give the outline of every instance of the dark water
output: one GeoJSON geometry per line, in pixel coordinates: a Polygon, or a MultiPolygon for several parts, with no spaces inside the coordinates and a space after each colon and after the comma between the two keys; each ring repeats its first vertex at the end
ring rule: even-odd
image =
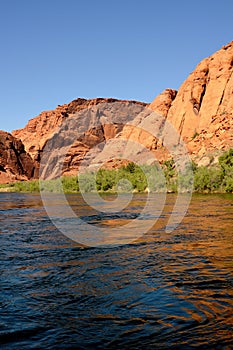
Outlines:
{"type": "MultiPolygon", "coordinates": [[[[0,328],[0,349],[209,349],[233,349],[233,196],[214,195],[208,196],[195,195],[184,220],[174,232],[168,235],[164,234],[164,228],[174,201],[174,195],[168,195],[166,206],[160,220],[155,225],[149,235],[144,237],[137,243],[105,249],[101,248],[82,248],[58,232],[46,215],[39,196],[22,194],[2,193],[0,197],[0,328]]],[[[80,196],[70,195],[71,202],[80,202],[80,196]]],[[[106,225],[114,225],[114,217],[107,220],[106,225]]],[[[143,205],[144,196],[138,196],[137,201],[143,205]]],[[[88,218],[88,209],[83,207],[85,213],[88,218]]],[[[96,220],[101,222],[101,217],[95,216],[96,220]]],[[[132,217],[136,214],[134,205],[132,217]]],[[[130,220],[129,213],[125,220],[130,220]]]]}

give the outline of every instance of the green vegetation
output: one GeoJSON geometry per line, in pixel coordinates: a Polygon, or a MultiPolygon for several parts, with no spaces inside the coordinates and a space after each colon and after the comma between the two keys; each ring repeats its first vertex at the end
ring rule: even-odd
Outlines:
{"type": "Polygon", "coordinates": [[[193,140],[198,136],[199,136],[199,133],[196,131],[195,131],[192,137],[192,141],[193,140]]]}
{"type": "Polygon", "coordinates": [[[62,192],[69,193],[88,192],[92,192],[96,191],[101,192],[144,192],[148,191],[155,192],[161,192],[165,191],[172,192],[177,192],[179,185],[179,190],[184,191],[192,190],[192,184],[194,192],[207,193],[233,193],[233,149],[223,153],[219,158],[218,164],[208,167],[201,166],[199,167],[193,162],[186,167],[185,171],[178,175],[174,160],[165,160],[161,166],[156,164],[151,166],[144,165],[140,167],[134,163],[130,163],[126,166],[116,169],[108,169],[100,168],[97,173],[91,172],[84,174],[80,174],[79,178],[75,176],[71,177],[62,177],[61,182],[59,179],[39,182],[39,180],[29,181],[0,185],[0,189],[15,192],[39,192],[41,187],[41,189],[49,192],[62,192]]]}
{"type": "Polygon", "coordinates": [[[214,192],[233,193],[233,148],[228,151],[224,152],[222,156],[219,157],[219,161],[218,165],[214,166],[208,168],[203,166],[197,168],[194,174],[194,187],[197,192],[214,192]]]}
{"type": "Polygon", "coordinates": [[[16,182],[8,184],[0,184],[0,189],[5,189],[9,192],[39,192],[40,190],[39,185],[39,181],[37,180],[32,180],[30,181],[26,181],[16,182]]]}
{"type": "Polygon", "coordinates": [[[148,166],[144,166],[140,167],[132,162],[125,166],[118,169],[113,169],[111,170],[102,168],[97,172],[96,177],[94,173],[88,173],[79,177],[80,187],[84,192],[88,192],[96,190],[100,192],[107,192],[105,191],[114,192],[132,192],[130,191],[139,192],[145,192],[149,188],[151,191],[160,190],[164,187],[164,182],[161,176],[158,165],[148,166]]]}

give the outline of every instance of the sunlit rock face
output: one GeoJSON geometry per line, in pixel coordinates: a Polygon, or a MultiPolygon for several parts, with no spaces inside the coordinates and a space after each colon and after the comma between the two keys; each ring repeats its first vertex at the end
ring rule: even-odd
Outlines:
{"type": "MultiPolygon", "coordinates": [[[[200,62],[195,69],[184,82],[179,89],[166,114],[167,120],[174,125],[186,143],[189,151],[193,158],[201,161],[201,158],[210,152],[213,154],[218,151],[228,149],[233,146],[233,51],[233,40],[214,54],[200,62]]],[[[158,98],[151,104],[152,108],[158,98]]],[[[159,108],[154,107],[161,111],[161,105],[159,108]]]]}
{"type": "MultiPolygon", "coordinates": [[[[26,173],[17,174],[26,178],[30,178],[36,174],[33,166],[39,167],[43,151],[47,142],[52,137],[58,128],[65,124],[68,119],[78,115],[81,126],[83,122],[82,111],[90,110],[93,119],[99,118],[98,113],[93,113],[97,106],[101,111],[102,105],[105,110],[107,105],[111,106],[115,103],[121,103],[125,106],[133,104],[149,109],[164,118],[168,123],[172,124],[180,137],[184,142],[193,160],[202,165],[208,165],[217,161],[219,154],[233,146],[233,42],[231,42],[209,57],[201,61],[180,87],[178,91],[171,89],[167,89],[157,96],[151,104],[134,101],[118,100],[110,98],[99,98],[88,100],[79,98],[67,104],[61,105],[51,111],[44,111],[38,116],[30,120],[25,128],[12,132],[13,136],[22,141],[26,151],[32,159],[27,163],[34,162],[28,169],[26,173]],[[35,173],[31,175],[30,171],[35,173]]],[[[124,139],[128,139],[143,146],[155,154],[156,159],[160,162],[170,157],[169,150],[163,145],[163,138],[159,139],[141,128],[134,126],[141,124],[131,119],[133,126],[118,122],[91,128],[84,128],[83,134],[73,143],[68,152],[63,165],[63,174],[70,175],[77,173],[79,165],[91,149],[102,143],[103,146],[96,157],[99,163],[109,157],[108,167],[116,167],[125,164],[124,160],[120,161],[117,154],[118,144],[124,139]],[[115,156],[116,162],[109,159],[115,156]]],[[[138,150],[137,159],[142,162],[145,158],[143,151],[138,150]]]]}

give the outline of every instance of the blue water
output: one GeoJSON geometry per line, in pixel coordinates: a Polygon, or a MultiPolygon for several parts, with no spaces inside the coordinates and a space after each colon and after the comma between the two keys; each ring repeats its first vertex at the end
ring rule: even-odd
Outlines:
{"type": "MultiPolygon", "coordinates": [[[[175,195],[168,195],[166,205],[160,219],[146,236],[131,244],[106,248],[85,248],[70,240],[59,232],[47,216],[39,195],[6,193],[0,193],[0,294],[0,349],[8,349],[184,349],[233,349],[233,195],[194,195],[187,214],[177,229],[169,235],[165,234],[164,230],[175,199],[175,195]]],[[[69,195],[70,203],[82,203],[80,195],[69,195]]],[[[82,208],[86,217],[93,217],[93,212],[83,203],[82,208]]],[[[114,216],[104,224],[111,226],[119,224],[114,216]]],[[[104,223],[100,214],[94,217],[100,225],[104,223]]],[[[137,200],[143,202],[145,195],[138,195],[137,200]]],[[[135,205],[132,204],[132,218],[135,218],[135,205]]],[[[130,205],[125,220],[130,220],[130,205]]]]}

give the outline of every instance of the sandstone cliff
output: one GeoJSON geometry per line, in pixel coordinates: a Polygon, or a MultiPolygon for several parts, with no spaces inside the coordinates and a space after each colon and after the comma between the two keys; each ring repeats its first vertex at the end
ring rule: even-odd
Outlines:
{"type": "MultiPolygon", "coordinates": [[[[80,121],[75,122],[75,128],[77,132],[77,138],[67,152],[63,168],[63,174],[68,175],[77,174],[77,170],[80,163],[84,157],[95,145],[106,142],[108,140],[115,137],[122,129],[124,124],[115,118],[115,122],[101,126],[95,126],[100,116],[103,112],[109,121],[111,118],[112,108],[117,112],[117,106],[115,109],[114,105],[125,106],[127,114],[127,106],[132,105],[138,106],[140,110],[146,106],[144,102],[120,100],[109,98],[98,98],[89,100],[78,98],[70,103],[57,107],[55,110],[42,112],[40,115],[30,120],[24,129],[13,131],[13,135],[24,143],[26,151],[30,154],[35,163],[39,166],[41,161],[41,156],[45,146],[49,140],[56,136],[56,132],[60,127],[62,138],[62,143],[65,144],[69,143],[70,134],[65,128],[74,129],[70,126],[68,127],[70,119],[72,125],[72,118],[76,121],[78,117],[80,121]],[[79,129],[83,129],[83,133],[78,132],[79,129]],[[100,114],[97,106],[100,106],[100,114]]],[[[50,169],[51,175],[57,173],[55,161],[56,155],[54,155],[54,169],[50,169]]],[[[61,140],[56,139],[56,144],[54,144],[54,154],[59,146],[58,144],[61,140]]]]}
{"type": "Polygon", "coordinates": [[[0,130],[0,183],[6,183],[18,180],[26,180],[30,179],[34,177],[36,171],[35,166],[29,154],[27,154],[21,141],[16,139],[9,133],[0,130]]]}
{"type": "Polygon", "coordinates": [[[149,106],[149,108],[150,108],[155,111],[162,115],[162,116],[167,117],[168,112],[172,104],[172,103],[176,97],[177,93],[177,91],[172,89],[165,89],[162,93],[157,96],[149,106]]]}
{"type": "Polygon", "coordinates": [[[164,93],[155,99],[149,107],[159,112],[163,111],[168,120],[178,131],[183,139],[186,143],[192,157],[200,163],[202,158],[209,154],[217,154],[219,150],[223,150],[228,149],[233,146],[233,48],[233,41],[232,41],[214,54],[200,62],[193,72],[189,76],[181,86],[173,101],[168,93],[164,93]],[[162,104],[158,105],[158,100],[161,100],[162,95],[162,104]]]}
{"type": "MultiPolygon", "coordinates": [[[[192,158],[200,164],[207,165],[218,160],[219,153],[233,146],[233,41],[215,53],[201,62],[188,77],[178,90],[167,89],[158,96],[148,107],[167,119],[177,130],[187,147],[192,158]]],[[[118,144],[123,139],[129,139],[142,145],[155,153],[158,160],[163,160],[169,156],[162,142],[157,140],[149,133],[137,128],[119,122],[111,125],[105,125],[100,127],[92,126],[99,117],[98,112],[88,120],[88,115],[84,116],[83,112],[88,110],[92,113],[96,106],[103,104],[114,104],[119,102],[126,105],[132,103],[143,108],[148,106],[144,103],[133,101],[119,101],[115,99],[104,99],[100,98],[89,100],[79,98],[62,106],[58,106],[55,110],[42,112],[39,116],[30,120],[25,128],[13,132],[14,136],[22,141],[26,150],[38,166],[41,160],[41,154],[48,141],[56,131],[57,127],[64,125],[68,119],[79,113],[80,125],[85,121],[84,133],[79,136],[67,153],[63,169],[63,174],[70,174],[75,173],[84,156],[96,145],[112,140],[107,146],[100,150],[100,154],[96,159],[97,163],[109,156],[117,158],[118,144]]],[[[144,160],[144,154],[138,151],[138,159],[144,160]]],[[[113,167],[123,162],[110,162],[113,167]]],[[[65,139],[67,130],[63,129],[63,142],[65,139]]],[[[93,152],[92,157],[96,156],[93,152]]]]}
{"type": "MultiPolygon", "coordinates": [[[[13,131],[12,135],[22,141],[26,150],[32,157],[36,161],[40,161],[40,155],[48,139],[53,135],[55,131],[66,119],[83,110],[102,104],[118,102],[127,103],[130,101],[108,98],[99,98],[88,100],[79,98],[67,104],[61,106],[59,105],[55,110],[49,111],[44,111],[38,116],[29,121],[25,128],[13,131]]],[[[83,136],[83,142],[79,143],[80,148],[89,148],[96,140],[100,141],[114,137],[119,130],[119,126],[115,128],[108,125],[104,129],[96,131],[97,130],[90,131],[83,136]]],[[[144,106],[147,104],[135,101],[131,101],[133,103],[144,106]]]]}

